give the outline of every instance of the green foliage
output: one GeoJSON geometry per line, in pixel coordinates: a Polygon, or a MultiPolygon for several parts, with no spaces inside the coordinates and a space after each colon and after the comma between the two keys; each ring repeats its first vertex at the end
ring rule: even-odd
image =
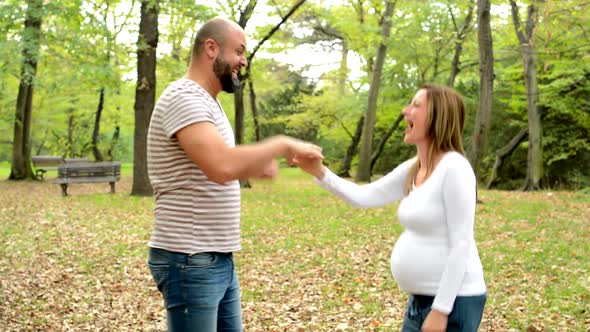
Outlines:
{"type": "MultiPolygon", "coordinates": [[[[385,6],[382,0],[342,3],[307,2],[260,50],[251,66],[251,76],[257,98],[258,113],[263,135],[288,134],[321,144],[329,164],[337,168],[345,154],[359,118],[366,109],[370,67],[380,41],[380,20],[385,6]],[[348,67],[325,72],[318,80],[305,77],[309,67],[294,69],[283,63],[283,56],[303,44],[316,46],[336,54],[348,48],[348,67]],[[353,68],[359,61],[361,68],[353,68]]],[[[32,138],[33,153],[90,157],[91,136],[101,88],[106,92],[98,146],[104,155],[109,149],[115,159],[132,160],[133,141],[138,3],[126,0],[103,0],[95,1],[65,0],[45,2],[42,14],[42,39],[33,103],[32,138]],[[120,130],[119,140],[113,140],[116,128],[120,130]]],[[[544,170],[543,186],[580,188],[590,186],[590,174],[587,166],[590,153],[589,50],[590,5],[571,0],[540,2],[539,25],[534,35],[539,85],[539,109],[543,111],[544,170]]],[[[472,1],[420,1],[397,1],[384,69],[375,127],[375,146],[423,82],[447,83],[457,40],[456,29],[461,29],[472,1]]],[[[527,126],[526,97],[520,51],[507,7],[492,4],[492,18],[495,71],[493,111],[489,141],[479,176],[485,179],[495,162],[495,151],[503,146],[522,128],[527,126]]],[[[247,2],[233,0],[212,4],[183,0],[161,1],[156,93],[158,97],[169,83],[185,74],[196,29],[206,20],[217,15],[236,18],[247,2]]],[[[26,2],[7,0],[0,3],[0,161],[10,161],[17,91],[22,68],[23,31],[26,2]]],[[[455,87],[464,97],[468,105],[468,116],[465,131],[465,148],[469,149],[478,101],[479,82],[477,30],[467,29],[455,87]]],[[[251,41],[261,39],[294,2],[290,1],[258,1],[247,30],[250,52],[254,46],[251,41]]],[[[415,153],[414,148],[403,144],[403,124],[389,139],[376,165],[375,173],[386,172],[415,153]]],[[[525,141],[505,162],[500,171],[500,188],[517,189],[525,175],[527,152],[525,141]]],[[[245,87],[245,141],[254,142],[254,127],[249,100],[249,88],[245,87]]],[[[222,93],[219,98],[231,122],[234,116],[234,96],[222,93]]],[[[341,59],[337,56],[323,61],[338,65],[341,59]]]]}
{"type": "Polygon", "coordinates": [[[309,141],[315,141],[317,135],[318,127],[313,117],[308,117],[301,109],[301,100],[305,95],[309,95],[314,92],[314,87],[313,83],[306,82],[304,78],[294,73],[288,71],[286,68],[275,63],[269,69],[276,73],[282,70],[286,74],[283,80],[279,80],[277,87],[272,92],[271,96],[258,104],[258,110],[261,133],[261,137],[268,137],[280,134],[285,134],[309,141]]]}

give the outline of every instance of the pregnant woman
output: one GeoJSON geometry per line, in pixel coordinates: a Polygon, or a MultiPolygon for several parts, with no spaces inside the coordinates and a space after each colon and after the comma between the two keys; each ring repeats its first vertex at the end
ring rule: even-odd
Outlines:
{"type": "Polygon", "coordinates": [[[474,228],[476,197],[476,178],[468,160],[464,156],[462,138],[465,116],[464,104],[461,97],[451,88],[432,85],[426,85],[418,90],[411,103],[404,108],[403,113],[407,126],[404,141],[417,147],[417,156],[402,163],[387,175],[370,184],[359,185],[341,178],[322,165],[321,160],[297,159],[296,163],[305,171],[314,176],[319,185],[353,206],[361,208],[377,207],[399,201],[398,219],[404,229],[391,253],[391,271],[400,288],[409,294],[409,301],[403,323],[402,331],[477,331],[481,320],[486,300],[486,290],[482,266],[474,238],[474,228]]]}

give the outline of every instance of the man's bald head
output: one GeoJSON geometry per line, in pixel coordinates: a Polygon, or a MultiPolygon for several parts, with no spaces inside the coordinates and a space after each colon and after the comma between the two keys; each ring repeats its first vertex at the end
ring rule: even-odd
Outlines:
{"type": "Polygon", "coordinates": [[[212,39],[223,48],[226,38],[231,33],[243,30],[236,22],[222,18],[213,18],[203,25],[197,33],[193,45],[192,56],[196,57],[200,55],[204,47],[204,45],[207,39],[212,39]]]}

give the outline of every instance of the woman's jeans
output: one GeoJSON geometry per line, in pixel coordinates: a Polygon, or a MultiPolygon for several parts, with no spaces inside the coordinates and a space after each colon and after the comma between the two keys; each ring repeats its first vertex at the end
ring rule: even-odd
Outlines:
{"type": "MultiPolygon", "coordinates": [[[[474,296],[460,296],[456,297],[452,310],[449,314],[448,319],[447,332],[476,332],[481,321],[487,295],[485,294],[474,296]]],[[[414,295],[410,295],[406,312],[403,323],[402,332],[417,332],[421,331],[421,327],[431,310],[431,306],[434,299],[434,296],[414,295]]]]}
{"type": "Polygon", "coordinates": [[[167,312],[168,331],[195,331],[204,332],[227,331],[242,331],[240,295],[239,283],[231,253],[199,253],[192,255],[172,252],[162,249],[150,248],[148,265],[159,290],[162,294],[167,312]]]}

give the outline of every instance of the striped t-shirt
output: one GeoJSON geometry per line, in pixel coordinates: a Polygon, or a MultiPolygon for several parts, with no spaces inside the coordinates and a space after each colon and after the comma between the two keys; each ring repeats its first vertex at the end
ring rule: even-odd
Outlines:
{"type": "Polygon", "coordinates": [[[151,238],[149,242],[150,247],[189,254],[201,252],[232,252],[240,249],[240,188],[237,179],[221,185],[209,180],[203,172],[187,155],[182,149],[175,135],[177,131],[189,125],[200,122],[210,122],[216,126],[228,146],[235,147],[234,135],[228,119],[219,102],[197,83],[188,79],[181,79],[170,84],[159,98],[152,115],[147,140],[148,172],[155,196],[154,224],[151,238]]]}

